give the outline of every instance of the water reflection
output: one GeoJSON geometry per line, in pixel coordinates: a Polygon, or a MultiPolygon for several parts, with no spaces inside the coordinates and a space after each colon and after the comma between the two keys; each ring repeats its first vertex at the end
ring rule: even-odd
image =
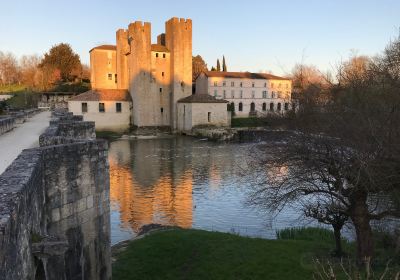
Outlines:
{"type": "Polygon", "coordinates": [[[176,225],[186,228],[192,227],[229,232],[235,232],[245,235],[275,238],[275,229],[299,224],[298,215],[295,211],[287,210],[281,213],[278,219],[274,219],[259,210],[244,205],[245,195],[243,180],[248,183],[255,179],[256,175],[249,172],[244,175],[241,167],[251,155],[251,144],[219,144],[201,141],[186,136],[166,139],[136,140],[120,140],[110,143],[109,155],[111,191],[110,189],[111,208],[112,242],[115,243],[135,235],[142,225],[150,223],[157,223],[169,225],[176,225]]]}

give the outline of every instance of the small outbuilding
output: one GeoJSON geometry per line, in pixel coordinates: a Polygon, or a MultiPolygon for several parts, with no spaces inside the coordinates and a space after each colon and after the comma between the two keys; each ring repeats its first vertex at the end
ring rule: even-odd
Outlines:
{"type": "Polygon", "coordinates": [[[190,132],[195,126],[205,126],[228,127],[230,126],[230,113],[227,108],[228,101],[216,98],[207,94],[200,94],[196,93],[196,94],[181,99],[177,101],[178,120],[178,131],[183,132],[190,132]]]}
{"type": "Polygon", "coordinates": [[[83,119],[86,121],[94,121],[95,123],[96,130],[101,131],[110,131],[121,132],[130,129],[132,112],[132,103],[130,94],[127,90],[113,89],[94,89],[76,96],[68,100],[68,110],[75,115],[83,115],[83,119]]]}

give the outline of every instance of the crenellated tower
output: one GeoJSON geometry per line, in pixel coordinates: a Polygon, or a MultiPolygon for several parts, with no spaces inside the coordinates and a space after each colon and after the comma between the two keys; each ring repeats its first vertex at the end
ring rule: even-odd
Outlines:
{"type": "Polygon", "coordinates": [[[192,94],[192,23],[191,19],[178,18],[174,17],[167,21],[165,25],[166,32],[165,35],[165,45],[169,50],[171,59],[170,63],[171,83],[171,128],[176,131],[177,125],[177,101],[180,99],[192,94]]]}
{"type": "Polygon", "coordinates": [[[116,55],[117,87],[119,89],[128,89],[129,87],[128,56],[130,52],[130,47],[128,41],[128,30],[124,29],[119,29],[116,33],[116,55]]]}

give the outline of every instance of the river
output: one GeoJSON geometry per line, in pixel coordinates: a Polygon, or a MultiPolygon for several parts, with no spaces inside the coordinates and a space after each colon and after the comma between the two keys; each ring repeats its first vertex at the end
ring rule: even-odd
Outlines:
{"type": "Polygon", "coordinates": [[[259,174],[253,174],[251,169],[246,168],[247,161],[252,157],[254,143],[216,143],[183,136],[166,138],[133,140],[118,140],[110,142],[109,155],[110,170],[111,230],[112,244],[134,237],[142,225],[153,223],[158,223],[166,225],[175,225],[185,228],[194,228],[234,233],[247,236],[267,238],[275,238],[276,230],[288,227],[309,225],[312,221],[304,219],[295,208],[287,207],[277,215],[272,215],[260,209],[252,207],[246,204],[246,190],[259,174]]]}

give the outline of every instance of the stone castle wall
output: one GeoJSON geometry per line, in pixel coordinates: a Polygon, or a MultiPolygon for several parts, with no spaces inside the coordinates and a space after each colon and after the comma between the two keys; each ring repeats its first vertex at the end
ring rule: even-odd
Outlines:
{"type": "Polygon", "coordinates": [[[24,150],[0,177],[0,279],[111,279],[110,252],[109,190],[107,150],[107,142],[95,140],[94,123],[86,122],[70,114],[59,114],[55,113],[49,127],[40,138],[40,148],[24,150]]]}

